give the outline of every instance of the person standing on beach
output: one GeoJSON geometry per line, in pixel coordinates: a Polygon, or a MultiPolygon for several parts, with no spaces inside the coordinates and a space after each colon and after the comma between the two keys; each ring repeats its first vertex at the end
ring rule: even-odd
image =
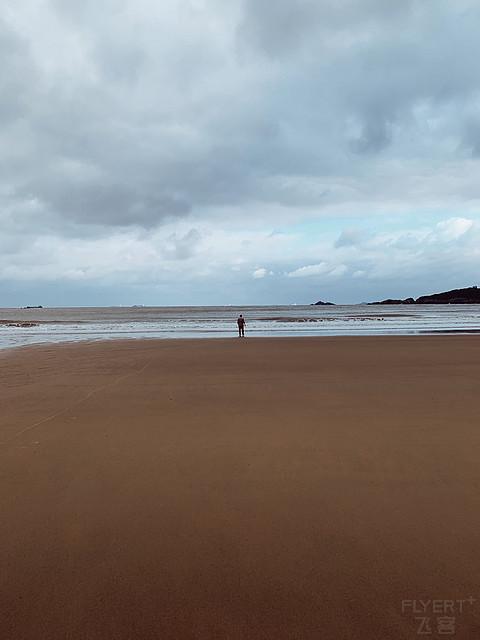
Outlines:
{"type": "Polygon", "coordinates": [[[237,320],[238,331],[239,337],[245,337],[244,329],[246,324],[245,320],[242,314],[240,314],[237,320]]]}

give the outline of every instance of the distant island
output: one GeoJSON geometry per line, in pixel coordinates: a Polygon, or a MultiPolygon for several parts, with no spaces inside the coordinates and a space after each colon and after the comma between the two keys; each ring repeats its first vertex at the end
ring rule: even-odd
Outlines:
{"type": "Polygon", "coordinates": [[[43,309],[43,306],[41,305],[37,305],[35,306],[26,306],[22,308],[24,309],[43,309]]]}
{"type": "Polygon", "coordinates": [[[321,300],[314,303],[312,303],[311,306],[323,305],[334,306],[335,306],[335,303],[322,301],[321,300]]]}
{"type": "Polygon", "coordinates": [[[434,294],[421,296],[416,299],[411,297],[404,299],[389,299],[367,303],[370,305],[389,305],[412,304],[480,304],[480,289],[476,286],[466,288],[456,289],[434,294]]]}

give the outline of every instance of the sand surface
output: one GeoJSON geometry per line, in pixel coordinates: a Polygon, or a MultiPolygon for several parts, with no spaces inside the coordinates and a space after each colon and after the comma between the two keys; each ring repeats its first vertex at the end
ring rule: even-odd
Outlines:
{"type": "Polygon", "coordinates": [[[207,341],[135,341],[23,348],[0,354],[0,638],[7,640],[260,639],[380,640],[420,638],[420,624],[433,632],[429,637],[480,638],[480,601],[454,602],[480,598],[480,340],[475,336],[213,340],[207,341]]]}

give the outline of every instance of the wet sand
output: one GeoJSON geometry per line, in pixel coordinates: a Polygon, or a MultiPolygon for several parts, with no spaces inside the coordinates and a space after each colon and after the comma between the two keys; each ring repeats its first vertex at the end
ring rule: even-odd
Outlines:
{"type": "Polygon", "coordinates": [[[341,640],[414,639],[422,624],[435,638],[441,625],[453,625],[456,639],[480,637],[480,602],[455,602],[480,597],[480,422],[479,418],[480,342],[476,336],[448,336],[138,341],[30,347],[0,353],[0,637],[10,640],[255,639],[341,640]]]}

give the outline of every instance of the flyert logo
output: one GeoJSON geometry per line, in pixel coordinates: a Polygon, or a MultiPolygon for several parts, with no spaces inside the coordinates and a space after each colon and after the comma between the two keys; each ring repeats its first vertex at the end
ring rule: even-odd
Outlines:
{"type": "Polygon", "coordinates": [[[461,616],[465,611],[473,606],[476,601],[471,595],[467,598],[461,599],[408,599],[402,600],[401,609],[403,615],[411,615],[416,626],[416,633],[420,636],[426,635],[427,636],[439,635],[446,636],[455,636],[457,629],[457,616],[461,616]]]}

